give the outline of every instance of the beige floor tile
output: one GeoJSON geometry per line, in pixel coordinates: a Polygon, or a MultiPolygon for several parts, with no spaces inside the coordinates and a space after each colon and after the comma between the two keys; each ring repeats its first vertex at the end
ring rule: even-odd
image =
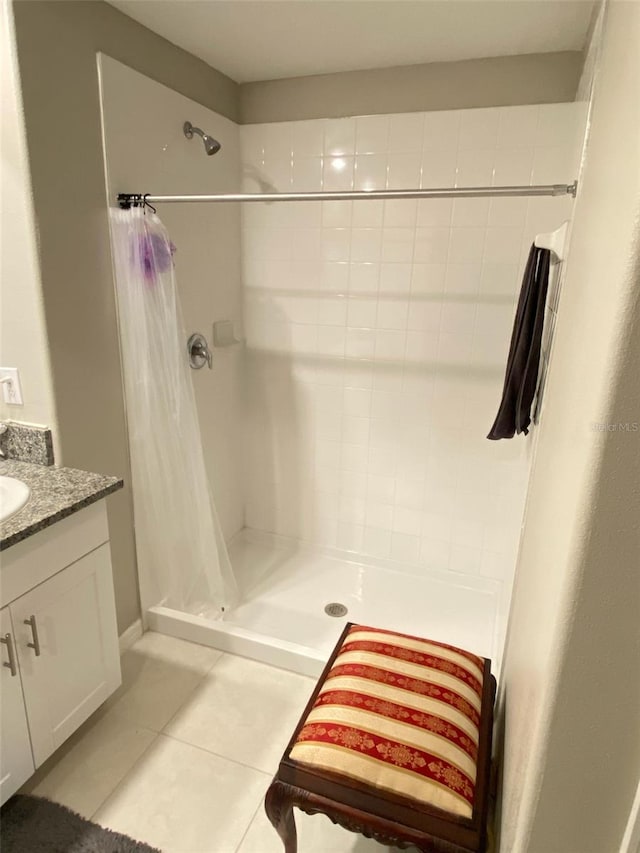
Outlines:
{"type": "Polygon", "coordinates": [[[102,825],[158,847],[165,853],[234,853],[259,805],[270,779],[265,774],[216,756],[206,751],[161,735],[95,815],[94,820],[102,825]]]}
{"type": "Polygon", "coordinates": [[[85,724],[44,764],[22,789],[21,793],[32,793],[60,803],[89,818],[116,787],[156,737],[156,733],[109,714],[98,713],[85,724]]]}
{"type": "Polygon", "coordinates": [[[171,736],[268,773],[273,773],[315,685],[312,679],[239,657],[224,655],[164,730],[171,736]]]}
{"type": "MultiPolygon", "coordinates": [[[[302,853],[387,853],[395,853],[395,848],[385,847],[372,840],[350,832],[331,823],[328,818],[322,815],[309,816],[296,809],[295,814],[298,837],[298,850],[302,853]]],[[[239,848],[237,853],[282,853],[283,847],[281,840],[267,818],[262,806],[255,816],[239,848]]]]}
{"type": "Polygon", "coordinates": [[[190,695],[198,684],[220,658],[222,653],[216,650],[148,631],[122,658],[123,684],[109,700],[107,706],[111,712],[154,731],[161,731],[182,704],[190,695]]]}

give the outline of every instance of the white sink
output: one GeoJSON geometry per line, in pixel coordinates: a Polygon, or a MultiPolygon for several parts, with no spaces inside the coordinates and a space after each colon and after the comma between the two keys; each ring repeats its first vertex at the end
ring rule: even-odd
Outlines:
{"type": "Polygon", "coordinates": [[[28,500],[30,495],[30,489],[28,485],[17,479],[6,476],[0,476],[0,522],[4,521],[24,507],[28,500]]]}

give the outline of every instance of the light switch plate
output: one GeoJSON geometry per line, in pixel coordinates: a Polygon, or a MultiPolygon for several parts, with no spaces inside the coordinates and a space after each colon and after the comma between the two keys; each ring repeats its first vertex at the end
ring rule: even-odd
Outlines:
{"type": "Polygon", "coordinates": [[[8,368],[0,367],[0,381],[7,378],[11,381],[2,381],[3,398],[5,403],[12,405],[23,405],[23,401],[18,369],[16,368],[8,368]]]}

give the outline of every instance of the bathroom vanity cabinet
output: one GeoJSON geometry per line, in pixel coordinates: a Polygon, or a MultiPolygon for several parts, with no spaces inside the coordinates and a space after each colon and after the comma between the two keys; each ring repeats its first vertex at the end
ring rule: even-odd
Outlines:
{"type": "Polygon", "coordinates": [[[1,554],[0,617],[2,667],[1,672],[2,702],[0,752],[0,798],[4,803],[54,751],[99,707],[121,682],[109,539],[105,502],[101,500],[15,545],[1,554]]]}

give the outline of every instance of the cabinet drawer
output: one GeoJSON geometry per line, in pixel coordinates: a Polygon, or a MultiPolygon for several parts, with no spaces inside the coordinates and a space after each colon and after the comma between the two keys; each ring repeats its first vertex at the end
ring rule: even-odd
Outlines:
{"type": "Polygon", "coordinates": [[[0,607],[9,603],[89,552],[108,541],[109,535],[105,501],[100,501],[58,522],[8,549],[0,555],[1,576],[0,593],[0,607]]]}

